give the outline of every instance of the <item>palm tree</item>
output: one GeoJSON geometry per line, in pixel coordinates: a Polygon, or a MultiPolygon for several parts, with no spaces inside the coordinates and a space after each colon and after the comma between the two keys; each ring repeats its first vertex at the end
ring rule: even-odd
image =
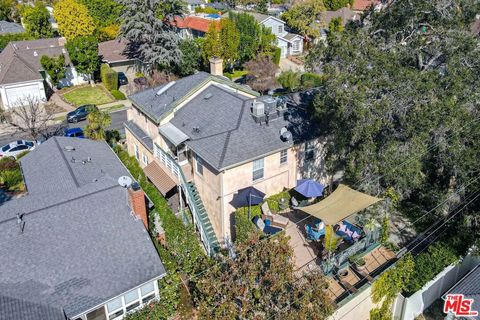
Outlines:
{"type": "Polygon", "coordinates": [[[107,112],[103,112],[98,110],[93,111],[87,116],[88,124],[85,128],[84,132],[85,136],[93,140],[106,140],[106,134],[105,130],[111,123],[111,117],[107,112]]]}

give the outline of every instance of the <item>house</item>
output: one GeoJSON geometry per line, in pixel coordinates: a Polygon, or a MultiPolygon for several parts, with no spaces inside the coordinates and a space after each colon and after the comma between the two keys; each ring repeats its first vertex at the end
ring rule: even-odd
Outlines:
{"type": "Polygon", "coordinates": [[[20,33],[24,33],[25,31],[25,29],[20,24],[12,22],[1,20],[0,23],[0,35],[13,34],[20,33]]]}
{"type": "Polygon", "coordinates": [[[217,30],[220,30],[220,16],[216,14],[202,14],[198,15],[191,15],[184,17],[175,17],[173,24],[176,29],[176,31],[182,39],[189,39],[201,37],[204,37],[208,30],[211,23],[215,23],[217,30]]]}
{"type": "Polygon", "coordinates": [[[323,157],[323,142],[304,107],[298,107],[286,104],[285,100],[264,96],[244,86],[235,83],[222,76],[222,59],[211,59],[211,74],[202,72],[129,96],[133,106],[128,112],[126,126],[126,139],[129,153],[137,158],[149,178],[166,197],[180,191],[180,200],[185,199],[207,251],[211,254],[214,247],[232,238],[231,223],[235,209],[232,202],[238,190],[252,185],[269,196],[295,186],[299,178],[313,178],[326,181],[323,157]]]}
{"type": "Polygon", "coordinates": [[[291,33],[286,30],[286,23],[282,20],[276,17],[271,16],[253,12],[249,12],[260,24],[270,29],[277,39],[277,45],[281,50],[281,57],[284,58],[291,55],[299,55],[303,53],[303,37],[297,34],[291,33]]]}
{"type": "Polygon", "coordinates": [[[102,62],[107,63],[111,68],[117,72],[123,72],[128,75],[130,74],[134,74],[143,68],[142,63],[137,59],[130,56],[127,51],[127,47],[128,41],[122,38],[123,39],[116,39],[99,43],[98,48],[99,55],[102,62]]]}
{"type": "Polygon", "coordinates": [[[312,28],[318,28],[320,32],[320,36],[318,38],[314,39],[314,43],[318,43],[319,41],[323,41],[326,43],[328,31],[329,23],[334,19],[340,18],[343,26],[344,26],[350,21],[360,21],[360,14],[354,11],[347,7],[343,7],[335,11],[325,11],[320,14],[318,18],[320,18],[310,25],[312,28]]]}
{"type": "Polygon", "coordinates": [[[201,0],[187,0],[185,1],[187,8],[188,12],[193,13],[195,13],[195,9],[199,8],[205,8],[205,1],[201,0]]]}
{"type": "Polygon", "coordinates": [[[127,313],[137,309],[160,297],[157,280],[165,276],[166,272],[146,229],[148,223],[144,193],[135,183],[130,186],[118,182],[130,180],[129,173],[106,143],[89,140],[64,137],[52,137],[20,160],[26,188],[28,195],[5,202],[0,207],[0,320],[32,319],[119,320],[127,313]]]}
{"type": "Polygon", "coordinates": [[[371,7],[372,7],[376,10],[380,10],[383,6],[382,1],[380,0],[354,0],[351,9],[356,12],[361,13],[367,10],[371,7]]]}
{"type": "Polygon", "coordinates": [[[68,53],[64,46],[65,42],[65,38],[52,38],[48,39],[42,39],[10,42],[0,54],[0,95],[4,110],[14,107],[23,101],[27,97],[35,98],[41,101],[47,101],[47,92],[52,86],[48,76],[44,71],[39,59],[44,55],[51,57],[57,57],[63,54],[65,56],[66,68],[66,77],[60,81],[60,86],[69,86],[87,83],[87,79],[82,75],[78,74],[75,68],[71,63],[68,53]]]}

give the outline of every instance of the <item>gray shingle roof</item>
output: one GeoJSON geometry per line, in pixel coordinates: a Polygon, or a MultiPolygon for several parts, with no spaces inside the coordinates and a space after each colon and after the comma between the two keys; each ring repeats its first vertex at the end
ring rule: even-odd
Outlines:
{"type": "Polygon", "coordinates": [[[124,123],[125,126],[149,151],[153,152],[153,140],[137,125],[132,121],[128,121],[124,123]]]}
{"type": "Polygon", "coordinates": [[[39,71],[43,69],[40,62],[41,56],[46,55],[52,57],[57,57],[64,53],[66,65],[70,65],[70,61],[68,53],[65,49],[59,38],[30,40],[10,42],[0,54],[0,84],[8,84],[26,81],[41,80],[42,77],[39,71]]]}
{"type": "Polygon", "coordinates": [[[211,85],[177,111],[171,123],[191,138],[185,143],[213,168],[219,171],[225,168],[291,147],[291,143],[285,142],[280,138],[280,129],[285,127],[292,132],[294,142],[298,142],[313,138],[316,133],[307,115],[303,109],[291,106],[284,116],[271,120],[268,125],[256,123],[251,115],[251,99],[220,86],[211,85]],[[198,127],[199,131],[194,131],[193,127],[198,127]],[[211,98],[205,98],[211,94],[211,98]]]}
{"type": "Polygon", "coordinates": [[[17,33],[21,33],[25,32],[25,30],[20,24],[12,22],[1,20],[0,23],[0,33],[1,35],[8,34],[17,33]]]}
{"type": "MultiPolygon", "coordinates": [[[[480,265],[477,266],[454,286],[454,287],[449,290],[446,294],[463,294],[466,298],[475,299],[472,306],[472,310],[480,311],[480,265]]],[[[480,315],[476,317],[471,317],[467,319],[480,319],[480,315]]]]}
{"type": "Polygon", "coordinates": [[[57,319],[55,310],[63,310],[67,317],[72,317],[146,282],[164,275],[165,270],[142,222],[134,218],[127,204],[126,191],[116,183],[119,176],[130,175],[110,148],[104,143],[82,139],[53,137],[22,158],[21,163],[28,192],[27,196],[5,202],[0,208],[0,262],[3,267],[0,273],[0,319],[57,319]],[[16,220],[16,213],[23,213],[24,231],[20,234],[16,220]],[[73,146],[76,151],[65,151],[66,146],[73,146]],[[34,312],[40,309],[47,316],[41,316],[34,312]],[[92,161],[83,163],[89,156],[92,161]]]}
{"type": "Polygon", "coordinates": [[[215,76],[205,72],[198,72],[196,74],[176,80],[163,85],[136,93],[128,97],[134,105],[143,111],[148,116],[157,123],[162,117],[174,109],[182,100],[187,98],[207,82],[212,80],[221,83],[226,83],[239,89],[250,93],[256,95],[256,93],[243,86],[235,84],[227,79],[215,76]],[[161,95],[157,93],[162,92],[161,95]]]}

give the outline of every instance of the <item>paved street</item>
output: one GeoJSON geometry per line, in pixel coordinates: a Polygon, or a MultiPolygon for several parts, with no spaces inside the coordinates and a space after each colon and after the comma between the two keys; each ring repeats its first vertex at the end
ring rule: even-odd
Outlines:
{"type": "MultiPolygon", "coordinates": [[[[123,124],[127,119],[127,114],[126,110],[121,110],[119,111],[115,111],[110,114],[112,119],[112,123],[109,129],[117,129],[122,135],[124,132],[123,124]]],[[[27,136],[23,133],[19,133],[12,135],[8,134],[6,135],[0,133],[0,147],[12,141],[24,138],[27,136]]],[[[87,120],[76,123],[67,124],[70,128],[75,127],[83,127],[87,124],[87,120]]]]}

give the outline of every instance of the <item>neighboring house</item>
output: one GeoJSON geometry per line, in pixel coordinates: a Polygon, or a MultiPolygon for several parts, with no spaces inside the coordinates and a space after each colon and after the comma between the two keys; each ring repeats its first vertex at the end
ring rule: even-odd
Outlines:
{"type": "Polygon", "coordinates": [[[52,86],[48,76],[44,71],[41,65],[40,60],[43,55],[54,57],[64,54],[66,63],[66,77],[60,81],[59,86],[69,86],[82,84],[88,82],[84,76],[77,73],[75,68],[71,63],[68,53],[64,46],[65,40],[62,38],[45,39],[20,41],[10,42],[0,54],[0,90],[1,100],[4,108],[8,109],[16,106],[27,97],[37,98],[41,101],[47,101],[46,89],[52,86]]]}
{"type": "Polygon", "coordinates": [[[176,28],[177,33],[179,34],[182,39],[189,39],[201,37],[204,37],[208,30],[211,23],[215,23],[218,31],[220,28],[220,16],[216,14],[211,14],[205,15],[191,15],[184,17],[176,17],[173,24],[176,28]]]}
{"type": "Polygon", "coordinates": [[[130,57],[126,51],[127,40],[121,39],[116,39],[112,40],[99,43],[98,48],[99,55],[102,61],[103,62],[108,64],[111,68],[117,72],[123,72],[126,74],[133,74],[138,71],[142,70],[142,66],[141,62],[137,59],[130,57]]]}
{"type": "MultiPolygon", "coordinates": [[[[470,311],[474,312],[475,311],[477,312],[477,316],[468,317],[468,319],[476,320],[480,320],[480,263],[461,279],[441,297],[443,300],[447,300],[446,296],[451,294],[454,295],[463,295],[465,299],[472,299],[472,302],[470,306],[470,311]]],[[[450,312],[445,318],[447,320],[459,319],[460,315],[455,316],[450,312]]],[[[463,304],[462,307],[466,307],[463,304]]]]}
{"type": "Polygon", "coordinates": [[[63,137],[52,137],[20,160],[26,188],[28,195],[7,201],[0,206],[0,319],[9,320],[25,319],[120,320],[126,313],[140,308],[159,297],[158,280],[167,274],[145,227],[148,223],[145,194],[134,183],[128,189],[119,184],[119,177],[129,176],[129,172],[106,143],[83,139],[63,137]]]}
{"type": "Polygon", "coordinates": [[[272,16],[256,13],[249,12],[259,23],[266,27],[270,29],[277,39],[277,45],[281,50],[281,57],[284,58],[291,55],[299,55],[303,53],[303,37],[300,35],[288,32],[286,29],[286,23],[282,20],[278,18],[272,16]]]}
{"type": "Polygon", "coordinates": [[[320,30],[320,37],[315,39],[314,38],[314,43],[318,43],[319,40],[326,41],[327,37],[329,24],[332,20],[337,18],[341,18],[342,24],[344,26],[350,21],[358,21],[360,18],[360,14],[346,7],[341,8],[335,11],[325,11],[320,14],[319,19],[314,22],[311,26],[320,30]]]}
{"type": "Polygon", "coordinates": [[[383,6],[383,5],[381,0],[353,0],[352,10],[357,12],[360,13],[367,10],[371,7],[373,6],[375,10],[380,10],[383,6]]]}
{"type": "Polygon", "coordinates": [[[287,105],[284,100],[260,95],[248,88],[222,77],[222,59],[210,59],[212,74],[202,72],[129,96],[133,106],[128,112],[126,127],[126,138],[129,153],[137,158],[149,178],[167,198],[179,190],[188,204],[198,230],[208,252],[212,253],[214,247],[231,238],[231,223],[235,209],[231,203],[239,189],[252,186],[269,195],[280,192],[285,188],[294,188],[298,178],[312,178],[326,181],[322,150],[323,144],[304,108],[287,105]]]}
{"type": "Polygon", "coordinates": [[[1,22],[0,20],[0,35],[12,34],[19,33],[24,33],[25,31],[21,24],[6,21],[2,20],[1,22]]]}
{"type": "Polygon", "coordinates": [[[195,13],[195,9],[198,8],[205,8],[205,1],[201,0],[186,0],[185,3],[186,3],[188,12],[193,13],[195,13]]]}

